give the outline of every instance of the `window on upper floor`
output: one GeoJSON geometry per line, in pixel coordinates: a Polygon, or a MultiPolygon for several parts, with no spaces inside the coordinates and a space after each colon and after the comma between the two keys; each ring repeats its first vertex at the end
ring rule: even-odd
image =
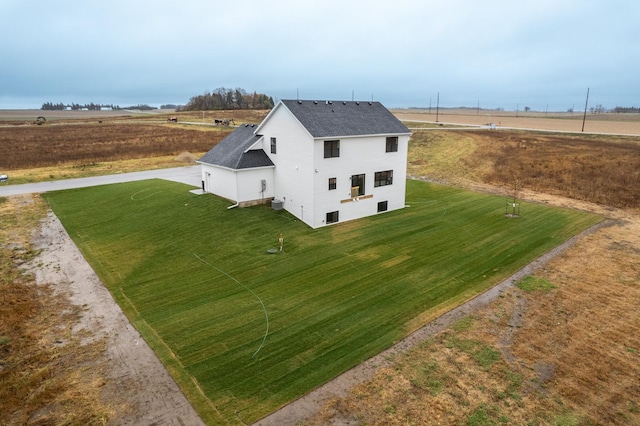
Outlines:
{"type": "Polygon", "coordinates": [[[328,183],[328,189],[331,190],[335,190],[337,187],[337,178],[333,177],[334,178],[329,178],[328,183]]]}
{"type": "Polygon", "coordinates": [[[398,150],[398,137],[387,137],[386,140],[386,152],[397,152],[398,150]]]}
{"type": "Polygon", "coordinates": [[[387,171],[375,172],[374,179],[374,187],[386,186],[387,185],[392,185],[393,181],[393,170],[391,170],[387,171]]]}
{"type": "Polygon", "coordinates": [[[339,221],[339,211],[334,211],[332,212],[326,213],[326,222],[327,224],[334,223],[339,221]]]}
{"type": "Polygon", "coordinates": [[[332,158],[339,157],[340,155],[340,141],[338,140],[326,140],[328,141],[324,141],[324,158],[332,158]]]}
{"type": "Polygon", "coordinates": [[[270,151],[272,154],[276,154],[276,139],[275,137],[271,137],[270,140],[270,151]]]}
{"type": "Polygon", "coordinates": [[[361,196],[365,194],[365,174],[360,174],[356,175],[351,175],[351,197],[361,196]]]}

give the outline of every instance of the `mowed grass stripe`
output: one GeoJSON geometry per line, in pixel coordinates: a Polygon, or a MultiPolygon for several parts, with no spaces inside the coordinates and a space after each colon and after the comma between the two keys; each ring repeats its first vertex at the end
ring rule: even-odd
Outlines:
{"type": "MultiPolygon", "coordinates": [[[[196,381],[210,401],[229,421],[250,423],[383,350],[419,326],[434,313],[444,311],[485,290],[581,230],[602,220],[596,216],[534,204],[522,204],[522,217],[513,220],[504,216],[507,199],[416,181],[407,181],[407,208],[312,231],[287,213],[263,206],[228,210],[229,202],[211,195],[195,196],[183,184],[154,180],[45,194],[46,199],[135,326],[141,320],[159,336],[175,357],[168,361],[177,380],[194,401],[198,394],[190,378],[196,381]],[[284,252],[269,256],[267,249],[277,247],[280,233],[285,237],[284,252]],[[270,323],[265,341],[266,315],[270,323]]],[[[207,404],[196,404],[205,418],[215,418],[207,413],[207,404]]]]}

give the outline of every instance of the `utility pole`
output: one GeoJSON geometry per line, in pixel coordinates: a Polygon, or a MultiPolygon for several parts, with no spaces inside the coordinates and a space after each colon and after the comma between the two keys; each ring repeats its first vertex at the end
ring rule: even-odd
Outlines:
{"type": "Polygon", "coordinates": [[[585,123],[586,119],[587,108],[588,104],[589,92],[589,88],[588,88],[586,97],[584,113],[583,118],[582,128],[582,132],[584,132],[585,123]]]}
{"type": "Polygon", "coordinates": [[[437,95],[437,99],[436,116],[436,122],[438,122],[439,118],[439,91],[437,95]]]}

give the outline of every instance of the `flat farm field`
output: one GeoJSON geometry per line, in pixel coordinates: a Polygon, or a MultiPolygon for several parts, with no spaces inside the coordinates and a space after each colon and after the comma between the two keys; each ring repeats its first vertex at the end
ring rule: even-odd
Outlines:
{"type": "MultiPolygon", "coordinates": [[[[476,112],[470,109],[444,109],[436,113],[436,108],[429,110],[396,109],[392,112],[401,120],[409,122],[421,122],[438,123],[438,125],[460,125],[485,126],[492,124],[498,127],[518,129],[582,133],[583,113],[563,113],[555,112],[546,114],[539,112],[510,112],[490,110],[480,110],[476,112]]],[[[599,133],[604,134],[640,136],[640,114],[620,114],[610,113],[594,114],[588,113],[584,124],[584,133],[599,133]]]]}
{"type": "Polygon", "coordinates": [[[622,208],[640,208],[640,137],[583,134],[572,134],[510,130],[465,129],[449,130],[444,128],[415,130],[411,138],[408,157],[408,173],[413,176],[463,186],[470,186],[483,190],[482,184],[502,189],[519,197],[532,192],[565,196],[573,199],[622,208]]]}
{"type": "Polygon", "coordinates": [[[100,175],[178,166],[193,162],[234,130],[228,126],[216,125],[216,120],[232,120],[237,125],[247,122],[258,123],[267,112],[249,110],[166,113],[157,111],[150,113],[124,111],[49,111],[27,110],[0,110],[0,174],[9,174],[8,184],[17,184],[100,175]],[[47,118],[45,124],[37,125],[33,121],[40,115],[47,118]],[[178,123],[167,122],[167,117],[178,117],[178,123]]]}
{"type": "Polygon", "coordinates": [[[46,200],[136,328],[153,347],[207,423],[251,423],[366,360],[448,310],[491,287],[525,265],[582,230],[602,220],[600,216],[536,204],[523,204],[521,218],[505,217],[505,197],[475,193],[420,181],[409,181],[406,209],[315,230],[308,228],[284,211],[276,212],[265,206],[227,210],[229,203],[212,195],[197,196],[188,192],[188,186],[164,181],[148,181],[43,194],[46,200]],[[268,255],[268,250],[277,246],[279,234],[284,234],[284,251],[268,255]]]}

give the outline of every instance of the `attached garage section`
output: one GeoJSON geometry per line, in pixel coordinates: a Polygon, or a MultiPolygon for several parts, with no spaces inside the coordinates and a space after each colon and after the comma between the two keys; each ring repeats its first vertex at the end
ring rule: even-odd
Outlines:
{"type": "Polygon", "coordinates": [[[241,206],[245,206],[263,203],[271,200],[274,196],[274,165],[262,148],[262,137],[254,134],[255,125],[245,125],[239,127],[200,159],[203,188],[205,192],[211,193],[229,200],[241,206]]]}

